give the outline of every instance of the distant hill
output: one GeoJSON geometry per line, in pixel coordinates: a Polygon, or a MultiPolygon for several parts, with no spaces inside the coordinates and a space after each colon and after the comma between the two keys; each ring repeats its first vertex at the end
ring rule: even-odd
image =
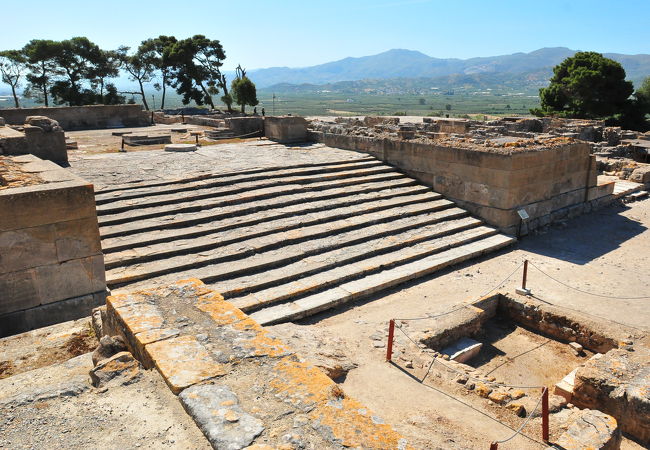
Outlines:
{"type": "MultiPolygon", "coordinates": [[[[260,89],[281,83],[322,85],[328,83],[373,79],[411,78],[436,78],[459,74],[464,75],[499,73],[510,74],[523,74],[543,70],[547,72],[567,57],[572,55],[577,51],[562,47],[544,48],[528,53],[519,53],[490,57],[480,57],[468,59],[446,59],[434,58],[417,51],[398,49],[394,49],[375,55],[356,58],[349,57],[341,60],[304,68],[279,67],[253,70],[249,70],[249,76],[260,89]]],[[[636,83],[650,74],[650,54],[630,55],[607,53],[605,56],[621,63],[625,68],[628,78],[636,83]]]]}
{"type": "Polygon", "coordinates": [[[404,77],[367,79],[320,84],[301,83],[303,84],[279,83],[259,90],[264,93],[289,94],[307,94],[322,93],[345,94],[411,94],[416,95],[445,94],[449,95],[465,93],[490,92],[495,95],[518,93],[537,96],[539,88],[547,85],[552,73],[550,68],[534,71],[517,74],[498,72],[488,73],[454,74],[446,76],[429,78],[425,77],[412,78],[404,77]]]}

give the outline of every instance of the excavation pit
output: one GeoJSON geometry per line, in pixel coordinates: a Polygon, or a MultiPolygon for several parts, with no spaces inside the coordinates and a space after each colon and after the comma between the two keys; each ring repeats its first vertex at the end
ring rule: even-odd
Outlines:
{"type": "Polygon", "coordinates": [[[595,352],[583,350],[580,356],[576,354],[568,344],[546,336],[522,326],[510,318],[497,315],[487,321],[473,339],[482,344],[481,349],[475,357],[468,360],[467,364],[489,377],[495,377],[507,384],[520,385],[534,385],[551,387],[580,365],[589,359],[595,352]]]}
{"type": "MultiPolygon", "coordinates": [[[[425,379],[431,372],[441,379],[460,384],[492,404],[505,407],[521,417],[532,414],[539,415],[539,394],[546,387],[550,395],[550,414],[558,412],[570,403],[580,408],[598,410],[615,418],[623,431],[644,444],[650,440],[650,370],[650,351],[644,344],[644,335],[637,330],[523,296],[497,293],[474,302],[460,305],[447,313],[429,314],[430,320],[398,321],[397,325],[418,347],[425,358],[410,363],[418,379],[425,379]],[[616,389],[617,395],[610,395],[616,389]]],[[[398,362],[406,357],[398,353],[398,362]]],[[[405,348],[397,350],[405,354],[405,348]]]]}

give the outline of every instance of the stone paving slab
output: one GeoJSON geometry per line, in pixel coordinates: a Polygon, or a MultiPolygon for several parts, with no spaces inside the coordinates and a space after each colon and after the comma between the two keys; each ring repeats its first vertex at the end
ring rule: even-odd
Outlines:
{"type": "Polygon", "coordinates": [[[265,429],[262,421],[247,413],[240,408],[237,396],[226,385],[205,384],[207,385],[194,385],[183,391],[179,396],[181,402],[189,415],[193,417],[199,427],[214,448],[221,449],[239,449],[249,446],[265,429]]]}
{"type": "Polygon", "coordinates": [[[248,445],[265,445],[276,448],[292,443],[300,448],[308,444],[318,448],[335,448],[346,447],[382,449],[408,448],[408,442],[363,405],[348,396],[324,373],[302,358],[245,314],[217,294],[209,290],[197,279],[180,282],[160,289],[108,298],[109,332],[136,336],[157,330],[158,323],[168,326],[174,323],[179,325],[181,336],[167,338],[144,345],[144,349],[173,392],[180,394],[179,398],[188,413],[202,430],[214,448],[243,448],[248,445]],[[143,330],[143,323],[135,315],[122,313],[135,310],[145,304],[153,305],[161,318],[148,330],[143,330]]]}
{"type": "Polygon", "coordinates": [[[228,370],[227,366],[214,361],[204,346],[200,344],[194,336],[178,336],[145,345],[145,350],[150,360],[154,363],[172,391],[177,394],[185,388],[206,380],[225,375],[228,370]]]}

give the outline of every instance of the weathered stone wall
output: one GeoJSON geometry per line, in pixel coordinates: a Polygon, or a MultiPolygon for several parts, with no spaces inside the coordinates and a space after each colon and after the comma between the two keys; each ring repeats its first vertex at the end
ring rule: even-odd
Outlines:
{"type": "Polygon", "coordinates": [[[496,294],[486,297],[461,309],[456,313],[440,317],[437,321],[434,329],[420,334],[417,330],[419,342],[434,350],[440,351],[447,346],[455,342],[464,337],[472,337],[477,335],[483,328],[486,322],[495,315],[497,307],[501,294],[496,294]]]}
{"type": "Polygon", "coordinates": [[[251,135],[246,137],[255,137],[264,135],[264,118],[259,116],[253,116],[251,117],[237,117],[224,119],[226,127],[232,131],[236,137],[240,136],[251,135]]]}
{"type": "Polygon", "coordinates": [[[143,110],[141,105],[134,105],[96,105],[67,107],[11,108],[0,110],[0,114],[9,125],[22,125],[28,116],[46,116],[57,121],[65,131],[88,129],[98,129],[124,127],[139,127],[151,125],[151,117],[149,112],[143,110]]]}
{"type": "Polygon", "coordinates": [[[650,350],[638,344],[632,351],[620,349],[614,349],[597,359],[592,359],[577,370],[575,381],[572,401],[577,407],[597,409],[615,417],[623,431],[633,436],[645,445],[650,444],[650,396],[647,392],[650,388],[650,350]]]}
{"type": "Polygon", "coordinates": [[[55,121],[43,116],[30,116],[21,128],[16,129],[2,125],[0,125],[0,155],[17,155],[32,154],[42,159],[50,160],[65,166],[68,162],[67,151],[64,133],[58,123],[55,121]]]}
{"type": "Polygon", "coordinates": [[[88,315],[93,307],[101,303],[105,297],[104,265],[100,242],[94,198],[93,186],[49,161],[43,161],[31,155],[13,158],[23,164],[22,169],[26,172],[39,175],[44,183],[35,185],[0,190],[0,337],[88,315]]]}
{"type": "Polygon", "coordinates": [[[53,161],[59,164],[67,164],[68,160],[64,131],[54,131],[46,132],[39,127],[31,126],[24,126],[24,133],[16,132],[11,135],[0,133],[0,155],[18,155],[31,154],[36,156],[41,159],[53,161]]]}
{"type": "Polygon", "coordinates": [[[634,330],[618,325],[614,327],[602,321],[597,321],[585,316],[550,305],[526,298],[514,298],[507,295],[502,295],[498,307],[498,313],[530,329],[535,330],[545,335],[564,342],[577,342],[593,352],[604,353],[617,348],[620,341],[634,334],[634,330]]]}
{"type": "Polygon", "coordinates": [[[328,146],[354,150],[368,153],[389,164],[394,166],[456,202],[463,207],[506,232],[515,233],[520,223],[517,209],[524,207],[531,218],[524,231],[548,224],[553,220],[584,212],[584,204],[610,194],[614,186],[597,187],[596,161],[587,143],[570,143],[560,146],[531,150],[522,149],[510,153],[440,146],[403,140],[373,138],[315,132],[309,132],[310,139],[324,143],[328,146]]]}
{"type": "Polygon", "coordinates": [[[270,116],[265,118],[265,136],[271,140],[282,143],[286,143],[305,142],[307,139],[307,121],[301,117],[290,116],[272,117],[270,116]]]}

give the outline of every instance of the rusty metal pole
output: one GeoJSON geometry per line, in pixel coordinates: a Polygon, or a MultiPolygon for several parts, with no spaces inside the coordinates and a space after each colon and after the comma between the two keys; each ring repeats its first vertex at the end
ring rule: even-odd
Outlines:
{"type": "Polygon", "coordinates": [[[498,450],[498,443],[496,442],[492,442],[490,446],[490,450],[498,450]]]}
{"type": "Polygon", "coordinates": [[[522,287],[523,290],[526,290],[527,277],[528,267],[528,261],[527,258],[524,262],[523,272],[522,287]]]}
{"type": "Polygon", "coordinates": [[[544,386],[542,394],[542,438],[544,442],[549,442],[549,397],[548,388],[544,386]]]}
{"type": "Polygon", "coordinates": [[[528,263],[528,259],[524,260],[523,269],[522,285],[520,288],[516,288],[516,292],[521,295],[525,295],[527,296],[531,295],[531,290],[526,288],[527,283],[528,263]]]}
{"type": "Polygon", "coordinates": [[[197,134],[195,134],[197,148],[199,145],[199,135],[197,134]]]}
{"type": "Polygon", "coordinates": [[[394,319],[389,320],[389,333],[388,338],[387,349],[386,360],[389,362],[393,361],[392,360],[392,351],[394,334],[394,330],[395,324],[394,319]]]}

